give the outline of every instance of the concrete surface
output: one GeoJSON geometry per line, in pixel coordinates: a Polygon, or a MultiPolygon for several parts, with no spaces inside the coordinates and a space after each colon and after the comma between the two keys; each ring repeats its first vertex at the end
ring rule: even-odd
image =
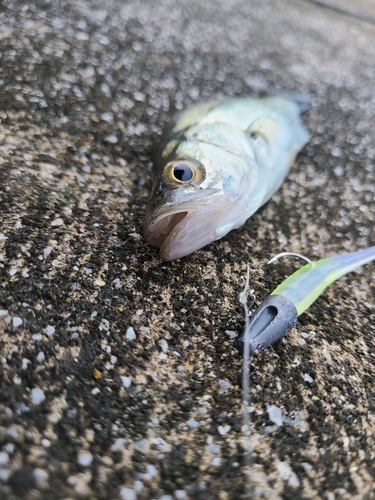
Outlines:
{"type": "Polygon", "coordinates": [[[299,264],[285,259],[268,268],[264,263],[276,253],[287,250],[318,258],[375,244],[374,25],[299,0],[201,2],[197,1],[82,2],[78,3],[4,1],[0,9],[0,142],[1,278],[0,289],[1,409],[0,496],[9,500],[68,499],[234,499],[257,498],[288,499],[375,499],[375,389],[375,309],[374,302],[375,270],[372,264],[334,284],[302,317],[290,336],[254,359],[251,367],[252,444],[254,448],[250,489],[246,473],[241,402],[241,363],[232,334],[243,329],[243,314],[238,301],[248,262],[259,301],[299,264]],[[181,261],[165,264],[141,237],[141,224],[150,189],[151,152],[167,120],[176,109],[224,95],[256,95],[275,90],[308,94],[313,105],[303,118],[312,136],[281,189],[243,228],[181,261]]]}

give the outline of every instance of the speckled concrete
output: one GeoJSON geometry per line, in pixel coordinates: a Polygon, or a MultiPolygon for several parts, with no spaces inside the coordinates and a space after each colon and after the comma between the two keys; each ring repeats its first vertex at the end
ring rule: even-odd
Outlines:
{"type": "Polygon", "coordinates": [[[370,265],[333,285],[308,311],[288,337],[253,360],[251,369],[252,443],[254,450],[249,491],[244,458],[241,400],[241,360],[233,337],[243,329],[243,314],[238,301],[248,262],[258,300],[263,299],[298,263],[285,260],[267,268],[266,259],[288,249],[318,258],[375,244],[375,97],[375,26],[299,0],[241,2],[236,0],[207,3],[191,1],[81,3],[3,1],[0,13],[0,209],[1,409],[0,496],[9,500],[90,499],[269,499],[374,499],[375,457],[375,344],[374,265],[370,265]],[[141,237],[141,224],[150,189],[151,151],[173,110],[223,95],[256,95],[276,90],[308,95],[313,105],[303,118],[312,136],[281,189],[243,228],[181,261],[165,264],[141,237]]]}

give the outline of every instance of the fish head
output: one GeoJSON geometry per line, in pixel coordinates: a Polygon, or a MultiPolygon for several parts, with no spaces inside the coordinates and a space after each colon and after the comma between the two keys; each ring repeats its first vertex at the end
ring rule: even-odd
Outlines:
{"type": "Polygon", "coordinates": [[[244,212],[242,191],[236,190],[235,196],[232,189],[225,189],[225,178],[219,170],[207,169],[195,159],[179,159],[169,162],[164,168],[159,170],[154,182],[150,200],[146,213],[144,228],[144,237],[149,244],[160,248],[160,256],[162,260],[167,261],[175,260],[185,256],[222,237],[232,229],[243,224],[249,215],[243,216],[244,212]]]}

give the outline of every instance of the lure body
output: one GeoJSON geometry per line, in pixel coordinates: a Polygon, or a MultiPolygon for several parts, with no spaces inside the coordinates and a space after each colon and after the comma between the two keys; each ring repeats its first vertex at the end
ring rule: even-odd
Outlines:
{"type": "Polygon", "coordinates": [[[280,295],[291,301],[294,305],[299,315],[303,313],[323,292],[333,282],[363,265],[375,260],[375,246],[355,252],[336,256],[309,263],[298,270],[284,281],[273,291],[271,295],[280,295]]]}
{"type": "Polygon", "coordinates": [[[233,229],[239,227],[261,206],[266,202],[281,185],[296,156],[308,139],[308,134],[301,121],[299,107],[294,101],[283,97],[269,97],[261,99],[241,98],[212,102],[196,106],[180,113],[173,119],[163,134],[155,159],[153,187],[144,225],[144,237],[151,245],[159,247],[162,260],[174,260],[189,254],[223,236],[233,229]]]}
{"type": "Polygon", "coordinates": [[[309,263],[298,270],[286,279],[262,302],[249,321],[249,326],[238,339],[239,350],[244,350],[244,343],[249,344],[249,355],[258,353],[287,334],[297,323],[297,317],[305,311],[321,294],[331,283],[360,267],[375,260],[375,245],[366,249],[323,259],[309,263]]]}

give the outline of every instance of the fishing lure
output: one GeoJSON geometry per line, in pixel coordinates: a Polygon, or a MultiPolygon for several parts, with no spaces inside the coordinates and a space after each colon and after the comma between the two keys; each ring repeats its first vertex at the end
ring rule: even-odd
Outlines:
{"type": "Polygon", "coordinates": [[[249,355],[257,354],[284,336],[296,325],[298,316],[308,309],[312,303],[316,300],[331,283],[360,267],[375,260],[375,246],[351,253],[339,255],[308,263],[286,279],[263,301],[249,320],[248,326],[238,340],[239,349],[243,352],[245,342],[249,342],[249,355]]]}
{"type": "Polygon", "coordinates": [[[306,143],[309,136],[300,118],[300,112],[307,108],[286,97],[276,96],[263,98],[235,98],[198,105],[175,116],[164,132],[154,158],[153,185],[144,223],[144,237],[149,244],[160,248],[161,260],[170,261],[183,257],[222,237],[233,229],[238,228],[266,202],[281,185],[298,153],[306,143]]]}

